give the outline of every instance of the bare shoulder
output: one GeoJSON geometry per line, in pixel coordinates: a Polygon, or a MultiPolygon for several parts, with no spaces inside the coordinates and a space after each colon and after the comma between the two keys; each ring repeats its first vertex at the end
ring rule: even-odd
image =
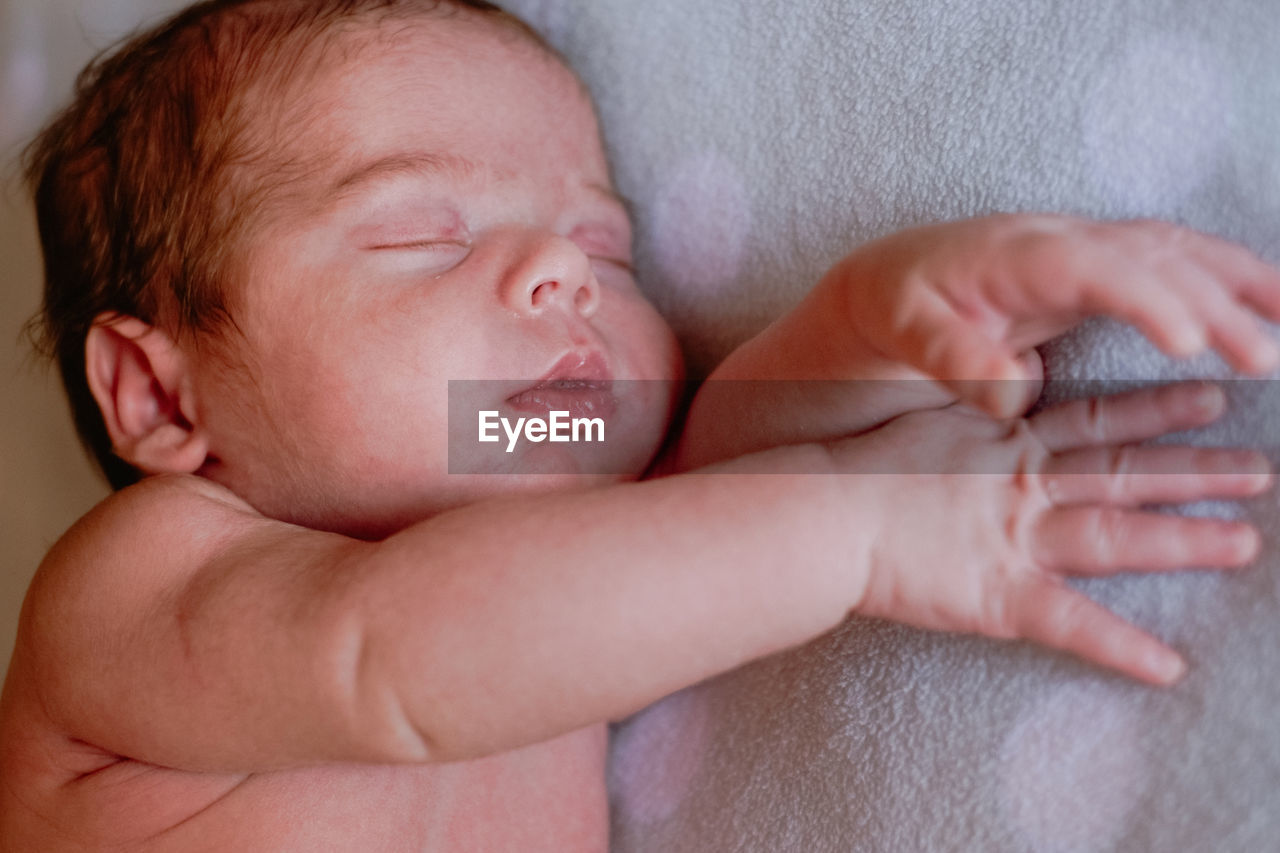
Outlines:
{"type": "Polygon", "coordinates": [[[0,777],[26,767],[14,757],[26,754],[18,747],[25,743],[41,755],[60,755],[54,770],[74,775],[100,759],[86,744],[77,745],[63,738],[78,692],[75,687],[92,679],[85,674],[104,672],[102,652],[118,644],[118,638],[151,614],[159,613],[209,557],[252,530],[274,524],[227,490],[196,477],[165,476],[147,479],[104,500],[69,529],[50,550],[36,572],[24,601],[14,652],[0,705],[0,777]]]}
{"type": "Polygon", "coordinates": [[[34,576],[23,605],[14,657],[29,657],[46,673],[57,671],[72,658],[79,657],[129,626],[130,621],[163,611],[203,565],[254,531],[281,524],[266,518],[228,490],[200,478],[188,476],[152,477],[108,497],[72,526],[49,551],[34,576]]]}
{"type": "Polygon", "coordinates": [[[148,542],[174,538],[202,540],[216,531],[203,528],[229,522],[249,523],[265,519],[247,503],[225,488],[200,477],[185,475],[161,475],[147,478],[136,484],[109,496],[73,525],[52,549],[47,560],[58,562],[66,556],[87,548],[93,550],[120,544],[131,550],[147,547],[148,542]]]}
{"type": "Polygon", "coordinates": [[[49,551],[34,577],[24,613],[54,600],[63,612],[74,603],[67,597],[78,592],[101,595],[115,588],[123,595],[129,590],[141,591],[176,582],[200,565],[208,556],[255,527],[272,523],[227,489],[194,476],[154,476],[108,497],[72,526],[49,551]]]}

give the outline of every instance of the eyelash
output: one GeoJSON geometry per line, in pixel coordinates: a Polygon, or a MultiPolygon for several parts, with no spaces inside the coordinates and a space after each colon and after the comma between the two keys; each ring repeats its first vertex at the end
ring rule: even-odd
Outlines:
{"type": "Polygon", "coordinates": [[[471,249],[469,242],[433,240],[430,241],[418,241],[402,243],[373,245],[368,248],[372,250],[417,249],[454,248],[471,249]]]}
{"type": "Polygon", "coordinates": [[[635,271],[633,265],[629,262],[614,258],[602,256],[588,256],[590,260],[597,261],[608,264],[630,275],[634,275],[635,271]]]}

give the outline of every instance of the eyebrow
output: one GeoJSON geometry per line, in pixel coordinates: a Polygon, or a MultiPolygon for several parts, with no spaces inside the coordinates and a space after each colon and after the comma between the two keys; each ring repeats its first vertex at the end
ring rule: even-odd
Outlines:
{"type": "MultiPolygon", "coordinates": [[[[430,152],[403,152],[382,157],[350,168],[327,189],[325,197],[327,203],[334,203],[356,192],[363,186],[377,181],[387,176],[406,174],[430,176],[444,174],[462,177],[470,177],[480,170],[479,166],[467,158],[454,154],[430,152]]],[[[592,193],[620,207],[629,220],[634,221],[634,204],[608,184],[590,182],[583,185],[592,193]]]]}
{"type": "Polygon", "coordinates": [[[364,185],[390,175],[409,174],[431,175],[446,174],[469,176],[478,171],[475,163],[457,155],[428,152],[411,152],[388,155],[366,163],[362,163],[346,171],[343,176],[334,182],[325,194],[327,199],[332,201],[350,195],[364,185]]]}

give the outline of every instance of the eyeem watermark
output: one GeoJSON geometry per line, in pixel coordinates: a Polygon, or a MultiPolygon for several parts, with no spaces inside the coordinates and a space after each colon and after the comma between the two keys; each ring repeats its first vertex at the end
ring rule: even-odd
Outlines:
{"type": "Polygon", "coordinates": [[[521,437],[532,443],[550,442],[555,443],[605,442],[604,420],[600,418],[571,418],[569,411],[550,411],[548,419],[536,417],[518,417],[514,424],[495,410],[479,411],[478,440],[482,443],[500,443],[499,427],[505,435],[507,440],[505,452],[512,453],[521,437]]]}
{"type": "MultiPolygon", "coordinates": [[[[523,380],[451,380],[448,384],[448,474],[466,476],[606,475],[633,478],[664,464],[681,428],[678,401],[691,397],[686,387],[662,380],[569,381],[526,387],[523,380]]],[[[705,411],[742,421],[735,429],[772,423],[772,418],[756,419],[755,410],[783,414],[795,405],[797,419],[830,410],[830,419],[817,418],[817,432],[802,433],[815,441],[844,440],[843,400],[887,399],[904,408],[937,406],[947,401],[932,381],[914,380],[827,381],[712,380],[696,386],[705,411]]],[[[866,453],[851,454],[858,468],[842,468],[840,473],[881,474],[1012,473],[1024,458],[1015,454],[984,454],[967,461],[946,453],[866,453]]],[[[1035,391],[1043,391],[1037,409],[1074,399],[1105,398],[1153,384],[1146,380],[1055,380],[1014,390],[1013,395],[1030,400],[1035,391]]],[[[1280,411],[1280,380],[1233,379],[1216,381],[1227,394],[1232,411],[1280,411]]],[[[1196,473],[1196,456],[1152,455],[1149,474],[1196,473]]],[[[921,447],[950,440],[946,427],[920,431],[913,440],[921,447]]],[[[1251,444],[1275,460],[1280,459],[1280,444],[1268,434],[1255,436],[1251,444]]],[[[1177,436],[1179,443],[1214,445],[1214,434],[1177,436]]],[[[1105,473],[1106,454],[1098,455],[1099,471],[1084,462],[1071,475],[1105,473]]],[[[746,458],[732,468],[745,474],[758,472],[746,458]]],[[[787,473],[773,469],[773,456],[761,460],[759,471],[787,473]]]]}

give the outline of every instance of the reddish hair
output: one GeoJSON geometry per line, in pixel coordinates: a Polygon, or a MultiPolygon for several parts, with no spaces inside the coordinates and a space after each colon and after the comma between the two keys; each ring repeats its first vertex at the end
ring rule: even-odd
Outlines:
{"type": "Polygon", "coordinates": [[[115,489],[140,480],[139,472],[114,454],[104,421],[85,379],[85,338],[97,316],[113,312],[181,330],[212,331],[229,320],[224,286],[239,237],[287,168],[271,160],[264,134],[250,133],[251,92],[272,94],[304,77],[320,51],[312,51],[345,24],[453,10],[487,16],[554,53],[522,22],[483,0],[206,0],[100,54],[78,76],[72,102],[46,126],[25,152],[26,178],[33,194],[45,268],[43,305],[29,327],[36,348],[58,364],[79,437],[115,489]]]}

